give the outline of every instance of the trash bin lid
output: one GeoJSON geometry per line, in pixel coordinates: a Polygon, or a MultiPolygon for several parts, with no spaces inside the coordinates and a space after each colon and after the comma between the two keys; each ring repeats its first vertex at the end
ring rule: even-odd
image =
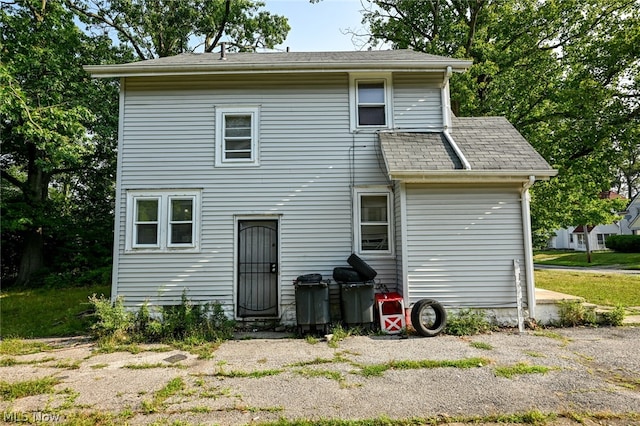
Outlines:
{"type": "Polygon", "coordinates": [[[309,282],[304,282],[294,281],[294,285],[296,288],[303,287],[309,288],[314,287],[325,287],[329,286],[327,281],[309,282]]]}
{"type": "Polygon", "coordinates": [[[311,274],[307,274],[299,276],[296,278],[296,282],[302,283],[303,282],[311,282],[316,283],[322,281],[322,274],[313,273],[311,274]]]}

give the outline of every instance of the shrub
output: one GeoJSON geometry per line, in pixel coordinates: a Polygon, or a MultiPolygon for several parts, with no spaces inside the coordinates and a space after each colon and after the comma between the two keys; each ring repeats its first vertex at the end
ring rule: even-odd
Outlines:
{"type": "Polygon", "coordinates": [[[587,309],[583,303],[577,300],[561,300],[559,303],[559,313],[561,325],[564,326],[593,325],[596,323],[596,316],[594,311],[587,309]]]}
{"type": "Polygon", "coordinates": [[[112,304],[109,298],[103,296],[97,297],[94,293],[89,299],[95,310],[95,316],[98,320],[91,326],[90,330],[94,337],[101,340],[106,340],[118,342],[128,341],[133,323],[133,315],[124,308],[123,298],[118,297],[112,304]]]}
{"type": "Polygon", "coordinates": [[[232,337],[234,327],[235,323],[227,318],[221,305],[215,304],[194,305],[187,299],[185,294],[182,295],[182,304],[175,306],[163,307],[163,334],[166,339],[172,339],[183,340],[188,339],[192,341],[212,341],[227,340],[232,337]]]}
{"type": "Polygon", "coordinates": [[[640,253],[640,235],[610,235],[605,241],[606,247],[610,249],[618,252],[631,253],[640,253]]]}
{"type": "Polygon", "coordinates": [[[605,325],[618,326],[622,325],[625,315],[625,308],[621,305],[617,305],[613,310],[602,313],[602,323],[605,325]]]}
{"type": "Polygon", "coordinates": [[[124,343],[139,342],[143,343],[164,342],[169,342],[177,340],[199,343],[207,341],[221,341],[230,339],[233,334],[235,323],[227,318],[221,304],[192,304],[183,293],[181,305],[161,307],[157,316],[153,316],[146,303],[141,306],[137,313],[127,311],[121,298],[116,299],[114,303],[103,296],[99,297],[93,295],[90,300],[94,307],[96,320],[91,329],[92,335],[104,343],[124,343]]]}
{"type": "Polygon", "coordinates": [[[492,327],[482,311],[467,309],[458,312],[457,314],[449,316],[445,329],[445,333],[447,334],[459,336],[468,335],[473,335],[490,331],[492,327]]]}

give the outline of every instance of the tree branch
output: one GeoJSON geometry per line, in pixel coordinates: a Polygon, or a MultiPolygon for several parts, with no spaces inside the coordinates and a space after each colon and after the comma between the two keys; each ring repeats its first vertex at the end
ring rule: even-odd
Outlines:
{"type": "Polygon", "coordinates": [[[2,178],[19,189],[23,192],[25,192],[25,185],[26,183],[21,181],[7,172],[7,171],[3,169],[1,170],[0,170],[2,178]]]}
{"type": "Polygon", "coordinates": [[[146,56],[133,37],[126,29],[118,24],[113,20],[105,16],[91,12],[82,8],[78,6],[71,0],[64,0],[68,7],[85,16],[91,18],[95,19],[118,31],[118,33],[122,35],[131,43],[139,58],[142,60],[151,59],[146,56]]]}
{"type": "Polygon", "coordinates": [[[213,41],[209,44],[205,46],[205,52],[209,53],[213,51],[213,50],[217,45],[223,34],[229,18],[231,5],[231,0],[225,0],[225,11],[221,22],[218,28],[217,33],[213,41]]]}

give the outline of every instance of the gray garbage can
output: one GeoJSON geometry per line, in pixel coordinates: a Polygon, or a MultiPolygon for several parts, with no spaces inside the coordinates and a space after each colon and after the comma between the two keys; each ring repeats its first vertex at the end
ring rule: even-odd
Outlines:
{"type": "Polygon", "coordinates": [[[325,281],[310,282],[306,281],[295,281],[296,316],[299,333],[310,332],[320,332],[327,334],[330,321],[329,296],[329,284],[325,281]]]}
{"type": "Polygon", "coordinates": [[[355,282],[341,283],[341,296],[342,318],[343,322],[350,326],[359,326],[372,327],[374,319],[374,281],[367,281],[365,282],[355,282]]]}

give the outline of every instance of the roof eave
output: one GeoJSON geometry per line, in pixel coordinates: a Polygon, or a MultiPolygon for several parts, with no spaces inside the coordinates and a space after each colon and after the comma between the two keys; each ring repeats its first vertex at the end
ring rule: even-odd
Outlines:
{"type": "Polygon", "coordinates": [[[394,72],[445,72],[449,66],[455,72],[463,72],[472,65],[472,61],[455,60],[451,61],[434,61],[426,64],[417,62],[401,61],[357,62],[330,63],[322,62],[288,63],[260,64],[242,63],[235,64],[227,63],[223,65],[217,64],[204,64],[200,65],[186,64],[156,65],[87,65],[83,68],[94,77],[101,78],[145,76],[232,74],[255,73],[281,73],[293,71],[302,72],[376,72],[384,71],[394,72]]]}
{"type": "Polygon", "coordinates": [[[558,170],[503,171],[452,170],[448,171],[405,171],[393,171],[389,173],[389,177],[394,180],[399,180],[408,183],[475,183],[479,182],[486,183],[514,183],[529,182],[530,176],[534,176],[536,180],[548,180],[553,176],[557,175],[558,170]]]}

